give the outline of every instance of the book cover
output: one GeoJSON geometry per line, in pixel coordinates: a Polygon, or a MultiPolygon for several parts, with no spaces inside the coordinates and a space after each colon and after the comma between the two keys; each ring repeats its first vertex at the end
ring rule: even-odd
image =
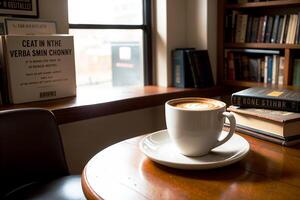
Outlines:
{"type": "Polygon", "coordinates": [[[188,54],[189,50],[194,50],[194,48],[184,48],[180,49],[176,49],[172,51],[172,75],[173,73],[172,80],[173,84],[171,84],[175,87],[184,88],[194,87],[191,69],[189,65],[187,54],[188,54]]]}
{"type": "Polygon", "coordinates": [[[293,64],[293,85],[296,86],[300,86],[300,59],[294,59],[293,64]]]}
{"type": "Polygon", "coordinates": [[[231,97],[232,104],[237,106],[244,107],[262,108],[294,112],[300,112],[300,90],[294,89],[279,88],[263,87],[255,87],[249,88],[232,94],[232,99],[231,97]]]}
{"type": "Polygon", "coordinates": [[[213,75],[212,74],[210,62],[208,52],[207,50],[194,50],[189,52],[190,58],[194,67],[195,67],[195,70],[194,70],[198,88],[210,87],[214,85],[213,75]]]}
{"type": "Polygon", "coordinates": [[[74,54],[74,49],[73,36],[65,35],[23,36],[25,35],[7,35],[1,37],[4,42],[2,46],[6,69],[10,103],[21,103],[53,99],[76,95],[75,63],[74,54]]]}

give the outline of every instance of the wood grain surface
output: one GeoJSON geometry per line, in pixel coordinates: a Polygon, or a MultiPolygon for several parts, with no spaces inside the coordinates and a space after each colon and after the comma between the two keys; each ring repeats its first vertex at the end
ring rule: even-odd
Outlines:
{"type": "Polygon", "coordinates": [[[273,199],[299,199],[300,193],[300,145],[288,148],[240,134],[250,143],[251,149],[249,154],[240,162],[221,168],[209,170],[199,170],[193,171],[173,169],[157,164],[146,157],[139,149],[138,144],[144,136],[141,136],[120,142],[105,149],[93,157],[86,166],[82,175],[82,183],[84,192],[88,199],[174,199],[235,199],[239,200],[244,199],[273,199]]]}
{"type": "Polygon", "coordinates": [[[48,109],[54,113],[59,124],[68,123],[83,120],[124,112],[140,109],[162,105],[168,100],[174,98],[193,96],[208,97],[221,96],[228,92],[221,86],[217,86],[209,88],[198,89],[192,88],[184,88],[162,87],[157,86],[129,87],[103,88],[91,86],[89,87],[83,87],[77,88],[77,93],[76,97],[71,97],[52,100],[27,103],[14,105],[8,105],[0,106],[0,110],[4,110],[21,108],[36,107],[48,109]]]}

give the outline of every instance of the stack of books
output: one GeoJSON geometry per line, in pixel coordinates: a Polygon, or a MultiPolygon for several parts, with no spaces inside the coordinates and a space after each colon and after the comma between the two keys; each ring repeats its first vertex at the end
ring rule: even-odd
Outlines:
{"type": "Polygon", "coordinates": [[[300,143],[300,90],[294,89],[276,89],[268,87],[254,87],[232,94],[232,105],[227,109],[235,116],[237,124],[237,130],[243,133],[265,140],[286,146],[290,146],[295,144],[300,143]]]}

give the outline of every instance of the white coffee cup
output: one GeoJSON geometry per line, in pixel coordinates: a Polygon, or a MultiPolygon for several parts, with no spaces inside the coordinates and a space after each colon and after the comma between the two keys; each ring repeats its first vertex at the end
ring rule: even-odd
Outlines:
{"type": "Polygon", "coordinates": [[[226,104],[220,101],[206,98],[191,97],[189,98],[182,98],[170,100],[165,103],[165,114],[167,130],[171,140],[177,147],[180,153],[187,156],[202,156],[207,154],[214,148],[223,144],[231,138],[235,130],[236,124],[234,116],[230,113],[226,111],[226,104]],[[224,124],[225,117],[229,118],[230,126],[230,130],[227,136],[220,141],[220,137],[224,124]]]}

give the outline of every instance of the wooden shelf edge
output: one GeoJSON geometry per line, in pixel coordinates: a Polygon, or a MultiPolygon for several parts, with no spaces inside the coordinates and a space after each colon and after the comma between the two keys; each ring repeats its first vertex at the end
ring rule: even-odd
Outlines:
{"type": "Polygon", "coordinates": [[[189,88],[185,89],[160,87],[156,86],[144,86],[146,87],[132,88],[102,89],[102,91],[95,88],[88,91],[89,92],[84,91],[78,92],[76,97],[72,97],[48,101],[27,103],[24,104],[0,106],[0,110],[16,109],[20,108],[37,107],[51,110],[54,114],[57,120],[58,124],[62,124],[99,117],[114,114],[162,105],[169,99],[192,96],[211,97],[225,95],[225,89],[221,86],[217,86],[209,88],[197,89],[189,88]]]}
{"type": "Polygon", "coordinates": [[[247,8],[270,7],[288,6],[293,5],[300,5],[300,4],[299,0],[277,0],[279,1],[275,1],[259,2],[253,2],[237,4],[229,4],[225,5],[225,8],[228,9],[240,9],[247,8]]]}
{"type": "Polygon", "coordinates": [[[300,49],[300,45],[298,44],[285,44],[267,43],[225,43],[224,46],[226,48],[245,48],[262,49],[300,49]]]}
{"type": "Polygon", "coordinates": [[[242,81],[232,80],[224,80],[223,79],[222,84],[228,86],[244,87],[258,87],[271,86],[271,84],[267,84],[259,82],[242,81]]]}
{"type": "Polygon", "coordinates": [[[300,87],[289,85],[280,85],[268,84],[260,82],[241,81],[236,80],[223,80],[221,83],[224,87],[229,86],[231,86],[239,88],[259,87],[264,87],[281,88],[299,89],[300,89],[300,87]]]}

